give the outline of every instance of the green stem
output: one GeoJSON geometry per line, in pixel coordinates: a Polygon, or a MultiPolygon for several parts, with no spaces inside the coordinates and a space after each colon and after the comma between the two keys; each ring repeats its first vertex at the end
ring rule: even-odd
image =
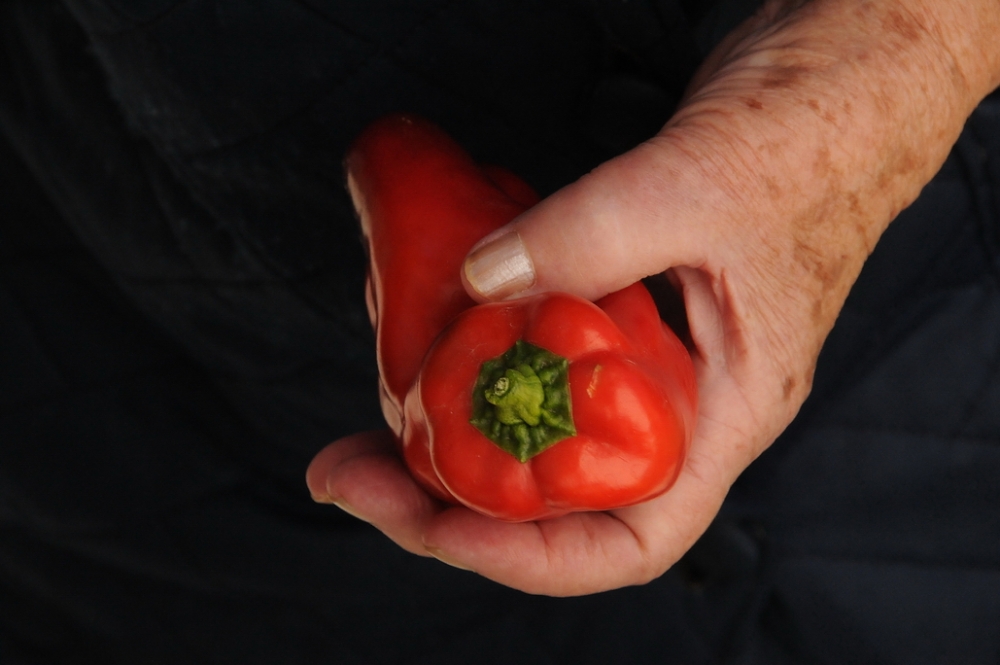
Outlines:
{"type": "Polygon", "coordinates": [[[472,424],[491,440],[523,463],[563,439],[576,434],[572,417],[568,381],[568,360],[539,347],[519,339],[506,353],[483,363],[472,394],[473,406],[472,424]]]}

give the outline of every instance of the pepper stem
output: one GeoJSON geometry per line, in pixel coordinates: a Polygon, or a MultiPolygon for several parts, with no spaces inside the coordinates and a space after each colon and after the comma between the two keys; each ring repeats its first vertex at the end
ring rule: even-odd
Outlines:
{"type": "Polygon", "coordinates": [[[507,352],[482,364],[473,392],[473,416],[470,422],[498,446],[524,462],[563,439],[576,434],[572,417],[568,381],[568,360],[545,349],[519,340],[507,352]]]}

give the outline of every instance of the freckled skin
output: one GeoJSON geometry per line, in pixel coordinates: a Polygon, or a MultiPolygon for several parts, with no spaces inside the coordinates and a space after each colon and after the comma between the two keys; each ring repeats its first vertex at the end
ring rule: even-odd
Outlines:
{"type": "Polygon", "coordinates": [[[926,31],[913,16],[909,16],[898,10],[892,9],[886,13],[883,19],[883,27],[887,30],[899,35],[902,39],[913,42],[920,40],[922,36],[926,31]]]}
{"type": "Polygon", "coordinates": [[[812,364],[863,264],[890,221],[914,199],[945,158],[976,98],[931,90],[932,86],[959,80],[950,73],[949,52],[940,48],[938,35],[918,6],[902,8],[897,3],[820,1],[805,4],[790,12],[777,11],[763,38],[754,34],[735,44],[716,75],[701,73],[703,81],[664,131],[669,137],[672,127],[704,140],[689,147],[690,153],[703,155],[696,165],[724,187],[728,196],[753,210],[752,221],[719,234],[741,238],[741,253],[726,264],[734,297],[732,329],[763,321],[754,343],[772,348],[776,364],[793,372],[776,381],[774,391],[785,399],[808,392],[812,364]],[[796,30],[817,20],[831,27],[826,34],[796,30]],[[723,144],[728,150],[724,161],[716,164],[710,157],[723,144]],[[775,317],[772,304],[784,301],[790,304],[775,317]],[[928,51],[941,59],[928,67],[928,51]],[[856,76],[862,65],[866,76],[856,76]]]}
{"type": "Polygon", "coordinates": [[[760,83],[761,87],[765,89],[773,89],[792,88],[808,71],[806,68],[797,66],[787,66],[774,68],[764,76],[760,83]]]}
{"type": "Polygon", "coordinates": [[[798,382],[793,376],[789,376],[784,380],[783,385],[783,398],[786,400],[790,399],[798,382]]]}

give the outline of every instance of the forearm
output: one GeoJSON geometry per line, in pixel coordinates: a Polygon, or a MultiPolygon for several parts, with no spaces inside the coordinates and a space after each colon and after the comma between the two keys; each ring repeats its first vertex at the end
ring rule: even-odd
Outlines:
{"type": "Polygon", "coordinates": [[[781,200],[779,207],[794,198],[812,199],[820,182],[866,207],[879,203],[885,208],[869,211],[874,231],[866,244],[871,245],[891,219],[915,198],[922,186],[936,173],[975,106],[1000,83],[1000,0],[966,0],[959,2],[888,0],[817,0],[789,13],[780,8],[789,2],[772,2],[743,31],[742,38],[697,76],[691,96],[661,134],[699,161],[699,168],[718,169],[710,178],[729,190],[720,198],[730,204],[758,208],[769,198],[781,200]],[[718,153],[726,162],[711,163],[718,153]]]}
{"type": "Polygon", "coordinates": [[[783,384],[807,391],[810,376],[787,369],[795,365],[782,349],[812,349],[807,355],[815,357],[869,253],[890,222],[913,200],[941,166],[975,105],[1000,82],[1000,2],[989,0],[903,2],[899,1],[816,0],[795,10],[784,12],[781,3],[771,3],[706,65],[682,108],[649,147],[687,156],[687,165],[671,173],[673,203],[691,216],[709,221],[691,228],[691,243],[700,235],[716,236],[725,251],[688,260],[712,278],[715,290],[733,305],[728,314],[732,328],[753,330],[767,338],[744,340],[747,346],[774,346],[773,360],[788,373],[783,384]],[[678,192],[693,192],[678,202],[678,192]]]}

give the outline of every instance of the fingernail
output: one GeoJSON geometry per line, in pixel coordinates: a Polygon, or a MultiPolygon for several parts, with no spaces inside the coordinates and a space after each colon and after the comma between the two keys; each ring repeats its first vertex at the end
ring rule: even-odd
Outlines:
{"type": "Polygon", "coordinates": [[[464,268],[466,278],[471,286],[482,296],[491,300],[499,300],[531,287],[535,281],[535,272],[533,264],[520,237],[517,232],[511,231],[489,242],[475,250],[467,257],[464,268]]]}
{"type": "Polygon", "coordinates": [[[334,504],[334,500],[330,496],[326,494],[321,494],[311,493],[311,497],[314,502],[322,504],[334,504]]]}
{"type": "Polygon", "coordinates": [[[367,523],[370,521],[360,514],[349,504],[341,498],[334,498],[328,495],[314,495],[312,497],[315,502],[326,504],[333,505],[349,515],[367,523]]]}
{"type": "Polygon", "coordinates": [[[474,572],[472,569],[450,558],[440,550],[433,548],[426,548],[428,553],[438,560],[452,567],[465,571],[474,572]]]}

